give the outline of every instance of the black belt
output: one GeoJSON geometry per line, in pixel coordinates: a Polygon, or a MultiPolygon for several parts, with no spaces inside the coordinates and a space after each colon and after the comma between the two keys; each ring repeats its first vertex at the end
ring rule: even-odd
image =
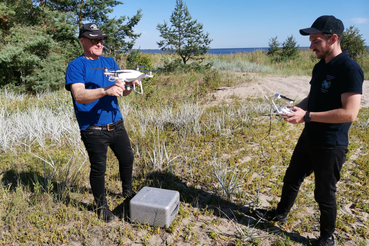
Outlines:
{"type": "Polygon", "coordinates": [[[105,130],[110,131],[115,130],[116,126],[123,125],[123,120],[120,120],[115,123],[111,123],[106,125],[91,125],[85,130],[105,130]]]}

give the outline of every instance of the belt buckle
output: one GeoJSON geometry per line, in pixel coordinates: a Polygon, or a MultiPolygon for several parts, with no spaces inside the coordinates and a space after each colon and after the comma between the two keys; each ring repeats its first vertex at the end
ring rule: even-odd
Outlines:
{"type": "Polygon", "coordinates": [[[109,123],[111,124],[107,124],[107,130],[110,131],[115,130],[115,124],[113,123],[109,123]]]}

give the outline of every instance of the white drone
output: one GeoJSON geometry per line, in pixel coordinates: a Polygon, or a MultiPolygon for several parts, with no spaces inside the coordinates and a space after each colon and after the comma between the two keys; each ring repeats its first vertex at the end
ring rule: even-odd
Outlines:
{"type": "MultiPolygon", "coordinates": [[[[271,107],[274,111],[277,117],[278,116],[282,117],[281,114],[287,113],[291,113],[295,112],[288,107],[289,106],[277,107],[277,106],[273,99],[271,102],[265,94],[265,97],[267,101],[268,101],[271,107]]],[[[274,97],[277,99],[282,99],[286,101],[290,104],[291,104],[295,101],[294,100],[287,97],[283,96],[279,94],[275,94],[274,97]]],[[[283,118],[288,118],[288,116],[283,116],[283,118]]]]}
{"type": "MultiPolygon", "coordinates": [[[[151,78],[153,77],[152,72],[150,69],[147,74],[139,70],[140,67],[137,67],[136,70],[121,70],[109,71],[107,67],[103,68],[104,72],[104,75],[109,76],[109,81],[113,82],[117,79],[121,79],[123,81],[121,82],[126,82],[125,87],[126,91],[132,90],[132,86],[131,83],[136,80],[138,80],[140,84],[140,91],[136,91],[136,88],[134,83],[133,85],[133,91],[137,93],[142,95],[143,93],[143,89],[141,79],[146,78],[151,78]]],[[[103,69],[101,68],[94,68],[97,69],[103,69]]]]}

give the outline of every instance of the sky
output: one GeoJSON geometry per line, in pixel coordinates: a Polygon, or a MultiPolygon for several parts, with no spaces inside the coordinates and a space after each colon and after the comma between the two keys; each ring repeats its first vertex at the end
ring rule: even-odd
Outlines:
{"type": "MultiPolygon", "coordinates": [[[[310,45],[308,36],[299,35],[299,29],[310,27],[317,18],[322,15],[333,15],[344,23],[345,29],[352,26],[358,29],[367,46],[369,46],[369,0],[243,0],[182,0],[187,6],[192,19],[203,25],[203,33],[209,33],[209,37],[213,40],[210,44],[210,48],[245,48],[268,47],[271,39],[277,37],[278,42],[282,43],[292,35],[300,47],[306,47],[310,45]]],[[[121,0],[124,4],[115,7],[111,17],[119,17],[124,16],[133,17],[140,8],[143,15],[141,20],[134,28],[135,33],[141,33],[133,49],[159,49],[157,42],[162,39],[156,25],[166,23],[170,25],[170,17],[174,10],[177,0],[121,0]]]]}

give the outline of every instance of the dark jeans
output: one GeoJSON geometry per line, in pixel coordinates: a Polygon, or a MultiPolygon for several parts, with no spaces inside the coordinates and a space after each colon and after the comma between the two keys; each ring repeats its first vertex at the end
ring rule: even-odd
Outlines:
{"type": "Polygon", "coordinates": [[[89,130],[81,131],[81,137],[89,156],[90,164],[91,162],[90,182],[93,195],[98,206],[104,205],[106,203],[105,192],[105,178],[107,151],[109,146],[119,161],[119,169],[121,181],[122,181],[123,193],[132,191],[132,173],[134,157],[129,138],[123,124],[116,127],[117,129],[111,131],[103,130],[89,130]]]}
{"type": "Polygon", "coordinates": [[[314,197],[319,206],[321,214],[320,219],[320,229],[321,237],[326,238],[332,236],[335,229],[335,223],[337,214],[336,197],[336,184],[340,178],[340,172],[343,165],[346,160],[347,146],[319,146],[315,144],[309,144],[307,140],[300,138],[294,150],[290,163],[285,175],[281,198],[277,208],[277,213],[287,215],[292,207],[304,178],[308,176],[314,171],[315,183],[314,197]]]}

